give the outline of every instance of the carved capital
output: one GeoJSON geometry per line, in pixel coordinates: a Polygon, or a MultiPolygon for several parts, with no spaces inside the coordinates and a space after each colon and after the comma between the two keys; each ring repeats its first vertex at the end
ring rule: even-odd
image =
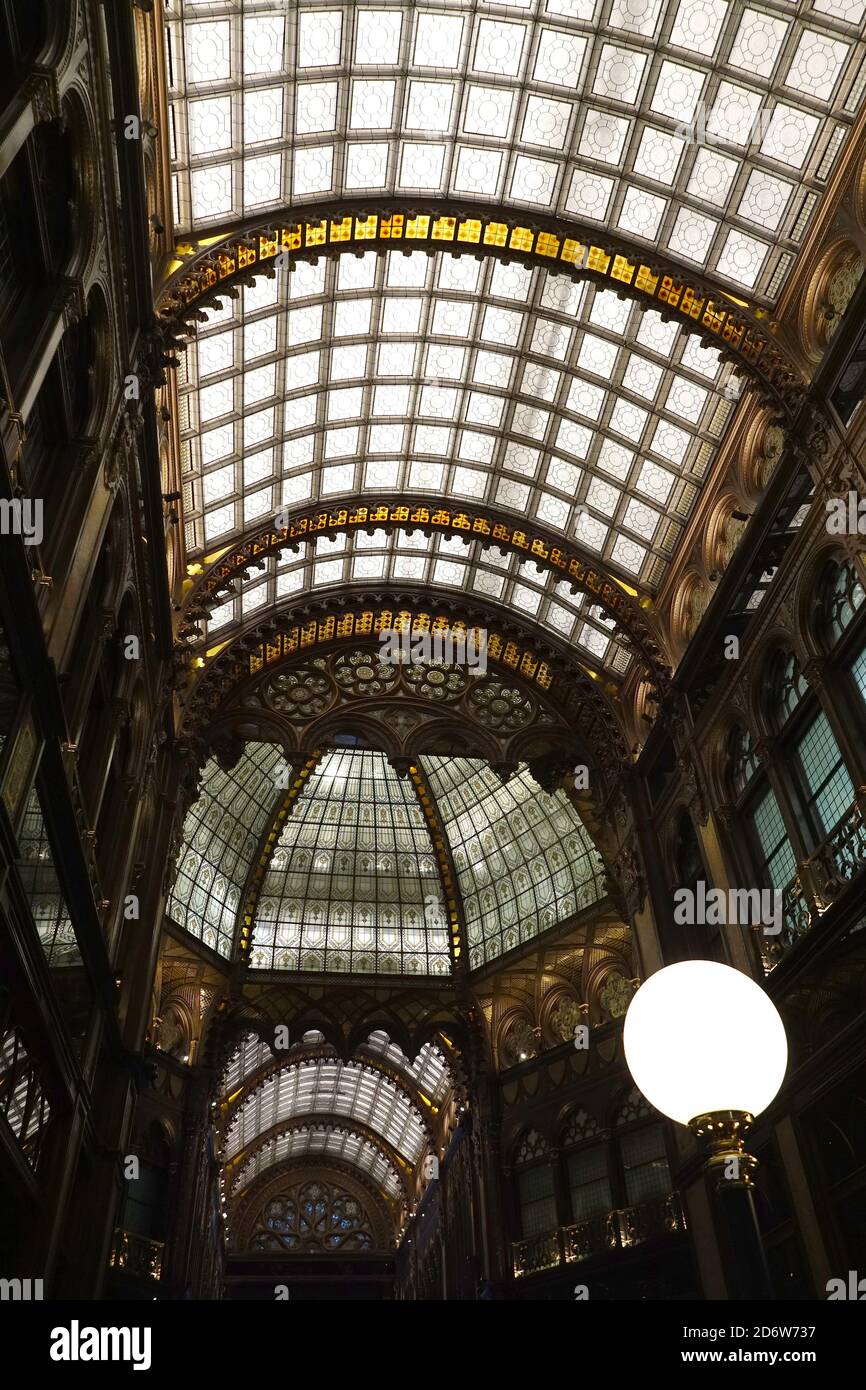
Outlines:
{"type": "Polygon", "coordinates": [[[802,673],[813,690],[819,694],[826,688],[828,673],[828,664],[825,659],[813,656],[802,668],[802,673]]]}
{"type": "Polygon", "coordinates": [[[757,740],[753,745],[753,750],[758,760],[763,767],[769,766],[772,760],[778,744],[778,740],[774,737],[770,736],[764,736],[757,740]]]}
{"type": "Polygon", "coordinates": [[[55,302],[56,311],[62,315],[64,328],[67,329],[84,318],[87,311],[84,285],[81,279],[77,277],[65,277],[61,283],[55,302]]]}
{"type": "Polygon", "coordinates": [[[641,860],[636,847],[627,844],[622,847],[618,856],[616,872],[607,871],[606,884],[608,892],[625,922],[632,924],[635,916],[641,911],[646,900],[646,884],[641,860]]]}
{"type": "Polygon", "coordinates": [[[33,69],[25,84],[24,90],[32,105],[34,122],[38,124],[49,122],[61,118],[61,98],[58,78],[56,72],[44,67],[38,66],[33,69]]]}

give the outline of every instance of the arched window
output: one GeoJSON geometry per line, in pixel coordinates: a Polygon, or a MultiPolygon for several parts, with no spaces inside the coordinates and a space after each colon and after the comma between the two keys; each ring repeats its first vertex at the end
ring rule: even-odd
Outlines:
{"type": "Polygon", "coordinates": [[[533,1128],[524,1131],[515,1151],[514,1165],[517,1170],[516,1186],[520,1217],[521,1234],[524,1239],[556,1229],[558,1225],[554,1181],[554,1172],[549,1159],[549,1147],[546,1140],[533,1128]]]}
{"type": "Polygon", "coordinates": [[[770,666],[768,712],[771,724],[776,731],[780,732],[794,713],[808,691],[808,685],[800,670],[794,653],[781,650],[774,657],[770,666]]]}
{"type": "Polygon", "coordinates": [[[562,1135],[562,1146],[565,1151],[565,1164],[572,1222],[577,1223],[605,1214],[613,1208],[608,1162],[607,1145],[601,1136],[597,1122],[582,1108],[571,1113],[562,1135]]]}
{"type": "MultiPolygon", "coordinates": [[[[854,788],[827,716],[822,709],[804,726],[804,721],[808,716],[808,684],[800,671],[794,653],[779,652],[771,665],[769,714],[775,728],[782,736],[779,765],[786,775],[790,774],[796,798],[806,819],[815,845],[824,840],[836,826],[854,800],[854,788]]],[[[761,838],[766,852],[770,853],[770,842],[761,838]]]]}
{"type": "Polygon", "coordinates": [[[848,627],[862,604],[866,595],[853,562],[849,560],[838,561],[833,560],[826,565],[819,580],[817,588],[815,623],[817,636],[826,650],[832,649],[848,627]]]}
{"type": "Polygon", "coordinates": [[[251,1250],[304,1252],[355,1251],[373,1250],[376,1244],[369,1214],[355,1195],[332,1183],[316,1180],[291,1187],[285,1192],[267,1202],[257,1219],[249,1244],[251,1250]]]}
{"type": "Polygon", "coordinates": [[[618,1147],[623,1179],[625,1203],[629,1206],[640,1204],[660,1195],[668,1195],[672,1186],[663,1125],[656,1118],[644,1098],[635,1088],[622,1104],[616,1119],[616,1129],[624,1131],[618,1137],[618,1147]]]}

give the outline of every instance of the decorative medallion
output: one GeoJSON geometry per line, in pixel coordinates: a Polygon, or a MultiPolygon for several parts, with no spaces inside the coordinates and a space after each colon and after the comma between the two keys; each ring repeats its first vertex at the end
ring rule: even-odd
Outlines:
{"type": "Polygon", "coordinates": [[[571,1041],[575,1035],[575,1028],[583,1022],[583,1013],[581,1005],[575,1000],[564,997],[555,1012],[551,1015],[550,1022],[554,1034],[563,1041],[571,1041]]]}
{"type": "Polygon", "coordinates": [[[375,653],[356,650],[346,654],[341,653],[334,664],[333,671],[334,678],[341,689],[360,698],[381,694],[395,687],[398,675],[398,668],[380,661],[375,653]]]}
{"type": "Polygon", "coordinates": [[[634,992],[633,984],[619,973],[613,973],[609,977],[599,997],[602,1006],[611,1018],[619,1018],[625,1015],[634,992]]]}
{"type": "Polygon", "coordinates": [[[290,719],[304,721],[321,714],[329,707],[333,698],[333,689],[326,672],[326,661],[322,658],[316,658],[307,665],[277,674],[270,678],[261,689],[266,701],[273,709],[286,714],[290,719]]]}
{"type": "Polygon", "coordinates": [[[404,681],[411,691],[419,697],[430,700],[448,701],[455,700],[466,691],[471,679],[466,672],[456,667],[435,663],[413,664],[403,667],[404,681]]]}
{"type": "Polygon", "coordinates": [[[509,686],[494,678],[473,685],[469,693],[468,700],[479,722],[496,731],[513,731],[525,727],[531,720],[533,713],[533,702],[517,687],[509,686]]]}

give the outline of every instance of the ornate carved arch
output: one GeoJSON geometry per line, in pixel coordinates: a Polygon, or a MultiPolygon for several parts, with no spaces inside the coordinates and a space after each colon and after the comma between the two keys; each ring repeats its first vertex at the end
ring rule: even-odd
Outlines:
{"type": "Polygon", "coordinates": [[[590,279],[638,301],[660,308],[729,356],[790,414],[804,391],[802,372],[771,332],[761,313],[737,302],[684,267],[656,253],[647,258],[638,247],[605,231],[537,213],[528,214],[455,200],[374,199],[375,212],[369,199],[315,204],[238,222],[206,246],[187,241],[176,247],[180,263],[165,286],[157,312],[168,334],[184,333],[210,297],[270,271],[280,251],[297,260],[360,250],[404,248],[438,250],[449,245],[465,253],[497,256],[557,270],[576,279],[590,279]]]}
{"type": "Polygon", "coordinates": [[[435,497],[421,498],[409,505],[395,497],[374,497],[358,507],[305,508],[286,515],[286,526],[275,527],[272,520],[250,533],[241,544],[224,550],[196,581],[184,600],[185,625],[179,630],[181,639],[195,636],[197,621],[204,619],[234,582],[263,567],[267,558],[285,549],[297,551],[302,543],[312,539],[380,529],[390,533],[399,529],[459,537],[468,545],[472,540],[515,554],[562,578],[574,591],[586,593],[622,629],[660,690],[666,688],[670,675],[659,629],[628,587],[611,577],[599,560],[587,557],[578,546],[535,521],[527,522],[486,507],[447,505],[435,497]]]}

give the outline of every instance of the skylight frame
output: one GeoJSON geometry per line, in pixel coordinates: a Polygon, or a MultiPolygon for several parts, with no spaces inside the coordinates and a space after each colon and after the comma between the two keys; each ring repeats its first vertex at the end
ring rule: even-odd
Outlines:
{"type": "Polygon", "coordinates": [[[173,175],[178,229],[204,228],[256,209],[353,194],[466,196],[597,221],[668,253],[681,206],[710,217],[714,224],[700,268],[713,276],[720,261],[728,267],[719,277],[733,286],[739,259],[725,255],[729,230],[737,229],[757,242],[761,271],[738,281],[738,293],[776,298],[830,173],[825,154],[844,138],[857,111],[864,7],[847,5],[848,17],[776,0],[668,0],[637,17],[632,7],[543,3],[472,5],[429,0],[416,8],[386,0],[367,6],[308,3],[291,7],[283,0],[214,1],[173,0],[166,11],[173,175]],[[695,184],[691,172],[700,147],[690,145],[673,169],[649,166],[639,153],[647,128],[671,136],[689,112],[688,103],[665,85],[672,76],[705,103],[700,127],[737,166],[725,192],[695,184]],[[243,26],[284,18],[283,49],[269,71],[243,73],[243,26]],[[266,91],[283,86],[281,134],[253,142],[241,127],[244,93],[266,91]],[[793,187],[776,227],[762,225],[742,195],[754,169],[793,187]],[[403,18],[398,46],[383,44],[378,63],[356,61],[356,28],[371,11],[403,18]],[[395,84],[388,125],[350,126],[354,82],[395,84]],[[295,68],[297,25],[310,25],[327,38],[327,15],[341,15],[340,49],[322,50],[323,65],[295,68]],[[209,153],[194,152],[188,135],[196,101],[221,99],[232,115],[230,132],[216,126],[209,153]],[[412,130],[412,82],[452,83],[454,92],[444,129],[440,102],[427,129],[412,130]],[[794,123],[814,127],[802,165],[793,165],[769,127],[780,107],[795,110],[794,123]],[[748,138],[719,119],[719,104],[735,86],[767,113],[748,138]],[[470,87],[511,97],[507,121],[486,127],[468,117],[470,87]],[[755,28],[775,26],[781,37],[772,60],[750,61],[739,30],[744,22],[755,28]],[[191,67],[193,40],[209,23],[229,37],[228,50],[215,46],[209,66],[196,74],[191,67]],[[462,22],[460,47],[418,63],[417,33],[439,34],[462,22]],[[308,89],[325,85],[315,99],[333,119],[332,136],[307,118],[296,131],[294,109],[308,89]],[[812,74],[797,60],[808,33],[831,61],[806,90],[812,74]],[[195,185],[215,189],[205,217],[192,218],[195,185]],[[620,126],[623,148],[599,144],[599,120],[620,126]],[[715,42],[707,43],[708,26],[694,18],[714,12],[715,42]],[[483,169],[498,161],[496,179],[485,185],[483,169]],[[468,174],[466,151],[478,151],[477,168],[468,174]],[[667,202],[658,219],[648,199],[667,202]],[[545,103],[543,131],[532,113],[545,103]],[[442,173],[409,174],[426,164],[442,173]]]}
{"type": "MultiPolygon", "coordinates": [[[[438,496],[526,516],[577,543],[627,583],[650,591],[658,585],[732,411],[729,368],[677,323],[662,324],[658,311],[548,271],[487,258],[395,252],[340,257],[276,272],[212,312],[179,367],[181,450],[187,549],[191,557],[221,548],[288,507],[375,495],[438,496]],[[414,305],[421,325],[419,334],[380,334],[380,323],[395,305],[414,305]],[[341,336],[338,314],[364,307],[364,330],[341,336]],[[650,536],[628,526],[631,501],[655,526],[650,536]],[[593,475],[612,488],[613,510],[590,491],[593,475]],[[244,343],[268,349],[243,365],[244,343]],[[487,340],[500,328],[514,339],[510,345],[487,340]]],[[[451,542],[429,546],[434,558],[423,570],[404,559],[376,570],[360,536],[328,567],[321,547],[268,563],[266,578],[257,573],[211,617],[205,639],[222,638],[253,613],[295,593],[384,579],[462,587],[528,612],[525,593],[511,603],[513,586],[537,584],[535,568],[512,561],[507,589],[502,584],[498,557],[476,555],[467,574],[435,562],[451,542]]],[[[616,641],[608,648],[592,614],[574,617],[551,581],[541,615],[553,632],[580,645],[588,615],[592,643],[583,654],[620,676],[628,667],[628,655],[616,641]]],[[[405,537],[383,543],[382,556],[405,548],[405,537]]]]}

